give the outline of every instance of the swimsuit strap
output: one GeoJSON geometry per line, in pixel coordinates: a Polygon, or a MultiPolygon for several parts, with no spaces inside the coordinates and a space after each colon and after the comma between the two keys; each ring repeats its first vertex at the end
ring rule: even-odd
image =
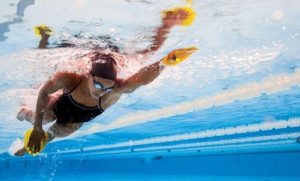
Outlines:
{"type": "MultiPolygon", "coordinates": [[[[66,94],[71,98],[71,102],[72,100],[74,105],[76,102],[77,101],[74,101],[71,95],[72,92],[79,86],[82,81],[83,77],[81,77],[79,83],[67,93],[64,94],[66,94]]],[[[98,103],[98,107],[101,112],[102,112],[106,111],[101,107],[101,98],[100,96],[98,103]]],[[[84,108],[89,108],[85,106],[84,106],[84,108]]]]}
{"type": "Polygon", "coordinates": [[[64,94],[70,94],[81,84],[83,77],[81,77],[79,82],[78,85],[77,83],[75,87],[71,89],[72,90],[64,94]]]}
{"type": "Polygon", "coordinates": [[[101,100],[102,96],[101,98],[100,96],[98,106],[101,112],[104,112],[104,110],[101,106],[101,100]]]}

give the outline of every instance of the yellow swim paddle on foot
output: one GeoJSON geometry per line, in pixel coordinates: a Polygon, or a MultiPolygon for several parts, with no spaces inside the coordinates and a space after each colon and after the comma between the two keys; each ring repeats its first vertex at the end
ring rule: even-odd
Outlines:
{"type": "Polygon", "coordinates": [[[169,66],[173,66],[178,64],[186,59],[193,53],[199,49],[196,47],[190,47],[188,48],[183,48],[174,50],[171,52],[166,56],[162,59],[163,64],[169,66]]]}
{"type": "Polygon", "coordinates": [[[44,148],[47,143],[48,143],[48,139],[49,137],[47,133],[45,131],[44,135],[45,133],[45,139],[40,142],[40,147],[38,151],[36,152],[33,151],[33,148],[31,148],[28,146],[29,140],[33,130],[33,128],[29,129],[25,132],[24,137],[24,147],[27,153],[33,156],[35,156],[41,152],[44,148]]]}

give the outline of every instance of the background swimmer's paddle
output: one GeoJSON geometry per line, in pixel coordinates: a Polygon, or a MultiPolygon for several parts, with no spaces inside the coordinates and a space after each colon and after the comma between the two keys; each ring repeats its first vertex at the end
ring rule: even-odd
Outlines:
{"type": "Polygon", "coordinates": [[[179,16],[185,16],[179,24],[179,25],[186,26],[190,26],[194,21],[196,16],[196,12],[190,7],[189,6],[186,6],[182,7],[177,7],[169,10],[163,11],[162,19],[163,17],[163,19],[169,16],[175,15],[175,17],[181,19],[179,18],[183,18],[179,16]]]}

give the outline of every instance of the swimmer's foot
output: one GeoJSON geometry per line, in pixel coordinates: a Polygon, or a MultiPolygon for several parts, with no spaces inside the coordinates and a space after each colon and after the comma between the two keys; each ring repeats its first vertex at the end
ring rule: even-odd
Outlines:
{"type": "Polygon", "coordinates": [[[13,154],[16,156],[24,156],[26,152],[25,148],[23,148],[19,150],[15,153],[13,154]]]}
{"type": "Polygon", "coordinates": [[[24,114],[25,108],[21,108],[16,117],[18,120],[23,121],[24,121],[25,117],[25,112],[24,114]]]}
{"type": "Polygon", "coordinates": [[[32,111],[25,108],[21,108],[16,117],[18,120],[22,121],[26,120],[27,121],[32,122],[33,114],[33,112],[32,111]]]}

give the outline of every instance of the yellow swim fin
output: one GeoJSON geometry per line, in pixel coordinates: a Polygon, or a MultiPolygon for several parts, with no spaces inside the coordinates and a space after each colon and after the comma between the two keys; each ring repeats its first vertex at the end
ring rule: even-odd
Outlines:
{"type": "Polygon", "coordinates": [[[33,156],[35,156],[41,152],[44,148],[48,142],[48,135],[45,131],[45,140],[41,141],[40,146],[40,150],[39,148],[38,152],[32,152],[30,147],[28,147],[29,140],[32,132],[33,130],[33,128],[29,129],[25,132],[24,137],[24,147],[27,153],[33,156]]]}
{"type": "Polygon", "coordinates": [[[163,64],[169,66],[173,66],[178,64],[186,59],[193,53],[199,49],[196,47],[190,47],[188,48],[177,49],[171,52],[166,56],[162,59],[163,64]]]}
{"type": "Polygon", "coordinates": [[[44,32],[45,34],[50,36],[53,35],[53,30],[49,27],[43,24],[42,25],[36,26],[34,28],[34,33],[39,37],[41,37],[41,33],[44,32]]]}

